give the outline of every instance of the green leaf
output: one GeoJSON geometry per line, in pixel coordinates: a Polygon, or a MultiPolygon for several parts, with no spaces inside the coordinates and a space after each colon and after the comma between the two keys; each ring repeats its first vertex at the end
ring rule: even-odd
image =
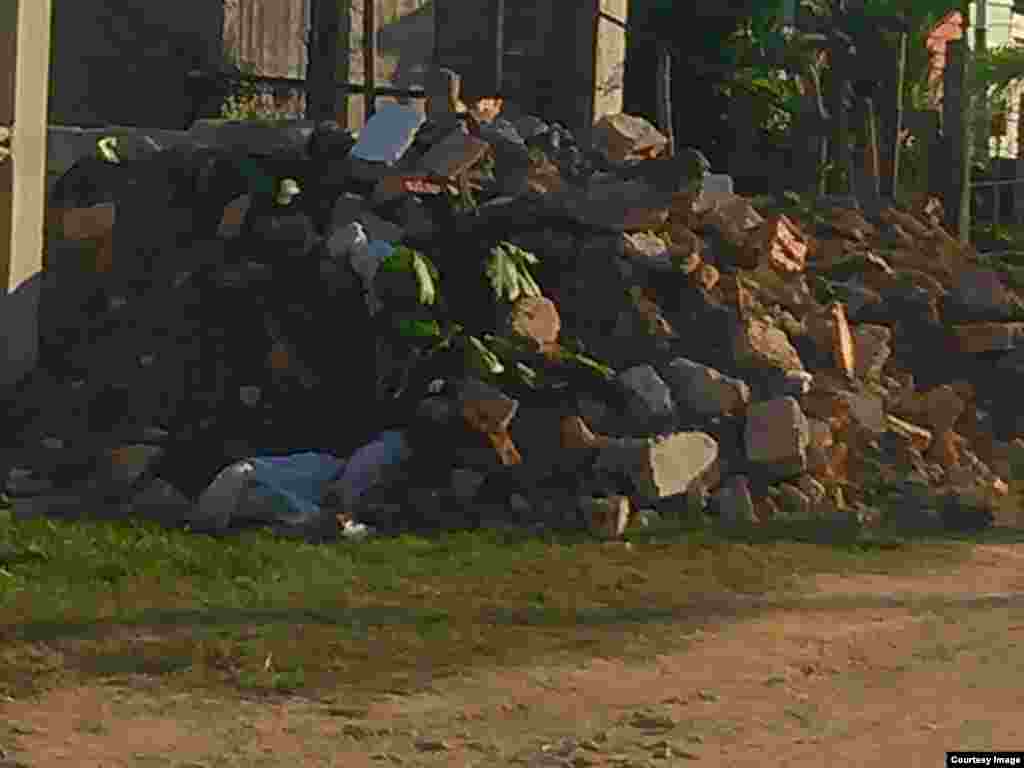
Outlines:
{"type": "Polygon", "coordinates": [[[576,352],[568,351],[563,349],[562,358],[566,361],[574,364],[596,374],[606,380],[614,379],[615,371],[608,366],[599,362],[588,356],[576,352]]]}
{"type": "Polygon", "coordinates": [[[521,362],[516,362],[515,369],[521,381],[528,386],[532,388],[537,386],[538,381],[538,375],[536,371],[528,366],[521,362]]]}
{"type": "Polygon", "coordinates": [[[99,157],[107,162],[116,163],[120,162],[117,152],[118,139],[114,136],[108,136],[97,141],[97,149],[99,157]]]}
{"type": "Polygon", "coordinates": [[[484,341],[488,346],[506,360],[527,357],[532,354],[525,341],[513,338],[498,337],[488,334],[484,334],[484,341]]]}
{"type": "Polygon", "coordinates": [[[467,338],[468,346],[468,351],[471,356],[471,360],[477,369],[492,375],[498,375],[504,372],[504,367],[500,360],[475,336],[470,336],[467,338]]]}
{"type": "Polygon", "coordinates": [[[251,191],[258,194],[271,195],[277,195],[278,190],[275,187],[273,179],[269,176],[253,161],[247,158],[241,158],[236,161],[237,169],[248,179],[251,191]]]}
{"type": "Polygon", "coordinates": [[[380,267],[381,271],[390,272],[397,272],[410,271],[412,267],[411,251],[403,247],[397,247],[386,257],[382,261],[380,267]]]}
{"type": "Polygon", "coordinates": [[[487,264],[486,272],[496,296],[511,303],[523,296],[539,296],[543,293],[529,270],[528,265],[539,263],[539,259],[533,254],[508,242],[501,242],[491,250],[491,257],[487,264]]]}
{"type": "Polygon", "coordinates": [[[416,278],[419,291],[419,303],[429,306],[435,305],[437,299],[439,275],[438,271],[429,259],[419,252],[404,246],[398,246],[382,261],[380,269],[385,272],[412,272],[416,278]]]}
{"type": "Polygon", "coordinates": [[[398,321],[398,328],[400,335],[404,337],[421,338],[435,338],[440,336],[440,328],[438,324],[435,320],[424,320],[412,318],[404,318],[398,321]]]}
{"type": "Polygon", "coordinates": [[[420,303],[429,306],[433,305],[436,300],[436,290],[433,277],[425,259],[421,254],[414,252],[412,259],[412,265],[416,275],[419,286],[419,297],[420,303]]]}
{"type": "Polygon", "coordinates": [[[294,179],[286,178],[281,181],[278,186],[278,190],[276,198],[276,202],[281,206],[289,205],[294,197],[300,194],[301,190],[298,184],[294,179]]]}

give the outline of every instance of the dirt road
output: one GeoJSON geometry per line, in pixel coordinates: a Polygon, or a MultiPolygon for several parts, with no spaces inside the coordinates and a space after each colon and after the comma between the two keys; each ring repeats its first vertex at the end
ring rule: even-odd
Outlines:
{"type": "Polygon", "coordinates": [[[578,659],[526,668],[492,670],[462,679],[443,679],[427,692],[362,701],[351,692],[327,700],[227,701],[190,693],[170,694],[155,684],[77,687],[0,705],[0,744],[17,750],[16,759],[30,768],[277,766],[661,766],[941,766],[948,749],[1024,749],[1024,546],[983,546],[955,572],[911,578],[880,576],[818,577],[818,593],[796,605],[769,606],[752,618],[710,623],[695,633],[681,625],[679,643],[648,660],[578,659]]]}

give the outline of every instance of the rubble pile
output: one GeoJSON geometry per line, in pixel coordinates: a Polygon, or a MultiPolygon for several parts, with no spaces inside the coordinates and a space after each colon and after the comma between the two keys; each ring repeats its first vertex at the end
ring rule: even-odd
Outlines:
{"type": "Polygon", "coordinates": [[[49,242],[54,276],[43,300],[43,358],[8,415],[7,490],[18,514],[143,516],[214,532],[255,520],[304,536],[504,524],[583,527],[608,538],[667,517],[754,525],[779,520],[965,527],[990,525],[1022,446],[1015,393],[1024,376],[1024,306],[1003,275],[940,228],[933,201],[913,211],[882,205],[869,212],[847,199],[752,201],[734,193],[695,150],[666,157],[666,139],[643,118],[610,114],[594,126],[592,147],[579,147],[567,130],[529,115],[513,121],[460,107],[443,77],[425,118],[409,106],[382,106],[357,138],[331,124],[318,127],[304,148],[257,157],[237,148],[196,145],[81,161],[59,181],[51,199],[49,242]]]}

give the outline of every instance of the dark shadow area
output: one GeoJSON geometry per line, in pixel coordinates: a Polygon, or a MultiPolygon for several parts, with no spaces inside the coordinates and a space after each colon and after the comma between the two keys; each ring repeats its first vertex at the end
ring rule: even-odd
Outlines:
{"type": "MultiPolygon", "coordinates": [[[[749,619],[771,610],[791,610],[838,611],[856,608],[878,608],[917,605],[967,605],[975,607],[1017,605],[1024,606],[1024,593],[954,596],[844,595],[761,595],[723,594],[698,597],[685,606],[670,608],[651,606],[606,606],[581,609],[570,620],[561,610],[542,607],[486,607],[477,619],[482,624],[513,628],[533,627],[554,629],[610,627],[674,623],[697,624],[715,621],[749,619]]],[[[357,635],[369,627],[409,627],[426,628],[447,623],[452,617],[447,611],[395,606],[369,606],[320,609],[260,609],[166,610],[144,611],[134,618],[116,621],[62,622],[52,621],[34,622],[10,628],[3,633],[8,641],[37,642],[80,639],[102,639],[126,629],[154,632],[195,631],[306,625],[334,627],[357,635]]]]}

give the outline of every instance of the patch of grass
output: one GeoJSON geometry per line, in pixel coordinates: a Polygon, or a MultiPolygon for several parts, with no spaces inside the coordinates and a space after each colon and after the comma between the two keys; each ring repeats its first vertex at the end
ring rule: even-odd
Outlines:
{"type": "Polygon", "coordinates": [[[367,690],[414,690],[475,663],[514,663],[568,655],[649,655],[670,638],[678,642],[680,622],[704,623],[739,615],[726,594],[798,590],[804,578],[819,572],[895,572],[956,565],[969,551],[970,541],[914,541],[790,526],[721,534],[706,530],[660,529],[655,537],[638,531],[625,543],[604,544],[581,536],[488,531],[373,539],[356,544],[312,545],[277,539],[259,531],[222,539],[174,531],[147,524],[35,519],[16,523],[0,517],[0,692],[14,693],[77,677],[112,679],[152,676],[194,687],[233,687],[268,693],[311,692],[347,684],[367,690]]]}

